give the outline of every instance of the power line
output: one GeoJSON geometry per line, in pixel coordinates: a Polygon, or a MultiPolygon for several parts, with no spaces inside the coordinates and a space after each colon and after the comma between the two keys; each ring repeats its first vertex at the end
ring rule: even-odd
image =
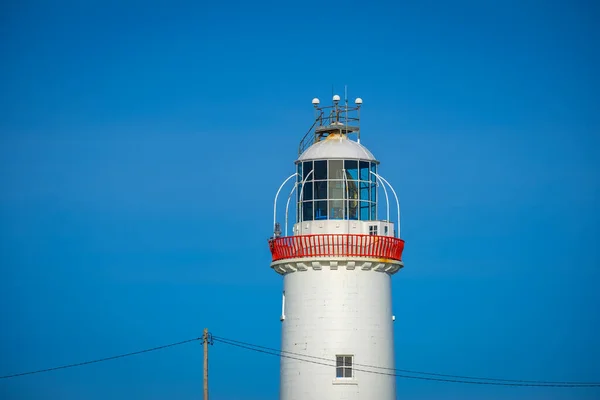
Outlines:
{"type": "Polygon", "coordinates": [[[159,350],[201,340],[201,338],[196,338],[187,340],[147,349],[143,350],[99,359],[78,363],[66,365],[33,371],[3,376],[0,376],[0,379],[4,379],[47,372],[63,369],[71,368],[96,363],[107,361],[150,352],[159,350]]]}
{"type": "MultiPolygon", "coordinates": [[[[442,374],[410,370],[398,369],[355,363],[354,367],[358,366],[366,368],[388,370],[393,372],[385,372],[354,368],[355,371],[383,375],[392,376],[409,379],[483,385],[533,387],[600,387],[600,383],[596,382],[541,381],[513,380],[493,378],[487,378],[442,374]],[[425,375],[430,376],[419,376],[398,374],[397,371],[407,373],[425,375]]],[[[333,360],[326,358],[285,351],[212,335],[213,340],[226,344],[262,353],[335,368],[335,364],[330,364],[333,360]],[[314,360],[320,360],[327,361],[327,363],[314,360]],[[313,360],[306,359],[311,357],[313,360]]],[[[89,361],[22,373],[0,376],[0,379],[4,379],[47,372],[92,364],[159,350],[201,340],[203,338],[196,338],[147,349],[89,361]]]]}
{"type": "MultiPolygon", "coordinates": [[[[376,366],[365,364],[354,363],[354,365],[363,367],[387,370],[415,374],[453,378],[489,381],[524,383],[551,384],[582,385],[600,385],[600,382],[587,382],[565,381],[553,381],[531,380],[521,380],[492,378],[486,378],[469,376],[444,374],[427,372],[413,370],[392,368],[376,366]]],[[[232,342],[258,348],[289,354],[300,356],[306,358],[310,358],[328,361],[334,361],[332,359],[298,353],[291,352],[263,346],[256,345],[249,343],[221,337],[217,336],[214,336],[215,339],[221,339],[232,342]]]]}
{"type": "MultiPolygon", "coordinates": [[[[592,382],[564,382],[542,381],[526,381],[518,380],[512,381],[489,378],[477,378],[463,377],[472,380],[439,378],[420,376],[413,376],[388,372],[375,371],[353,368],[356,371],[412,379],[443,382],[501,386],[534,387],[569,387],[573,388],[580,387],[600,387],[600,383],[592,382]]],[[[273,355],[296,360],[335,368],[335,364],[331,364],[305,359],[311,358],[333,362],[332,360],[320,357],[304,355],[299,353],[294,353],[232,340],[215,336],[212,337],[214,341],[266,354],[273,355]],[[292,356],[285,354],[294,354],[292,356]]],[[[417,372],[418,371],[403,370],[359,364],[354,363],[354,366],[360,366],[368,368],[372,368],[385,369],[397,371],[408,371],[415,373],[452,377],[448,375],[417,372]]]]}

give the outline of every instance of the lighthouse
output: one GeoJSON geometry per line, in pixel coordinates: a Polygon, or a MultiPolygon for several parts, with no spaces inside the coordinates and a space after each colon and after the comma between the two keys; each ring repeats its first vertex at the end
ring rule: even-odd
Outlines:
{"type": "Polygon", "coordinates": [[[322,106],[317,98],[312,101],[315,113],[314,122],[300,143],[294,171],[280,186],[274,201],[273,236],[268,240],[272,258],[271,268],[283,277],[283,289],[281,297],[282,354],[280,368],[280,400],[395,400],[394,349],[391,277],[403,267],[402,256],[404,242],[400,237],[400,210],[396,192],[382,174],[379,161],[361,142],[360,119],[362,99],[357,98],[352,106],[335,95],[330,106],[322,106]]]}

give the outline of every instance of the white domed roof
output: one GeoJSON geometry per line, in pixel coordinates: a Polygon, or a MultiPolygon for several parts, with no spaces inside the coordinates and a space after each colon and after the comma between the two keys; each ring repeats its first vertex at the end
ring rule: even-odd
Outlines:
{"type": "Polygon", "coordinates": [[[321,159],[358,159],[372,161],[377,161],[371,152],[359,143],[349,139],[344,135],[329,135],[327,138],[316,143],[311,146],[300,155],[298,161],[321,159]]]}

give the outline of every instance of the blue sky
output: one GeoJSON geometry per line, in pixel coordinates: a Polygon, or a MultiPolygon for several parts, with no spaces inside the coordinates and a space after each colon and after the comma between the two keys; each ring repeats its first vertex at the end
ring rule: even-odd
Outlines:
{"type": "MultiPolygon", "coordinates": [[[[281,278],[269,268],[270,257],[266,241],[271,233],[273,195],[282,180],[292,172],[298,142],[312,122],[312,97],[328,100],[333,85],[341,95],[348,84],[350,97],[363,97],[362,141],[382,163],[379,171],[395,186],[401,198],[406,268],[393,277],[397,367],[441,373],[519,379],[600,381],[600,271],[600,149],[599,6],[583,1],[456,1],[342,2],[106,2],[5,2],[0,10],[0,248],[0,375],[87,360],[193,338],[206,326],[216,335],[278,348],[281,278]]],[[[0,381],[0,397],[10,399],[193,399],[202,395],[201,345],[189,345],[101,364],[0,381]]],[[[211,399],[277,399],[279,359],[216,343],[211,349],[211,399]]],[[[599,389],[501,388],[397,379],[399,399],[594,399],[599,389]]]]}

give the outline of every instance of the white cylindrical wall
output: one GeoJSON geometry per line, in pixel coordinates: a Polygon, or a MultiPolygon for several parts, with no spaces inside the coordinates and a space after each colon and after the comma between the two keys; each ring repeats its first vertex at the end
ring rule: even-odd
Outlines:
{"type": "MultiPolygon", "coordinates": [[[[355,370],[367,370],[393,374],[394,361],[393,326],[391,304],[391,277],[388,273],[360,268],[359,260],[354,270],[345,268],[297,271],[284,274],[285,306],[285,319],[282,323],[282,351],[317,357],[324,359],[306,358],[314,363],[281,357],[280,400],[395,400],[395,377],[355,370]],[[335,355],[353,355],[354,364],[370,365],[389,369],[375,369],[357,365],[353,365],[353,379],[336,379],[335,355]],[[324,363],[332,366],[319,365],[315,363],[324,363]]],[[[293,357],[303,358],[289,353],[293,357]]]]}

